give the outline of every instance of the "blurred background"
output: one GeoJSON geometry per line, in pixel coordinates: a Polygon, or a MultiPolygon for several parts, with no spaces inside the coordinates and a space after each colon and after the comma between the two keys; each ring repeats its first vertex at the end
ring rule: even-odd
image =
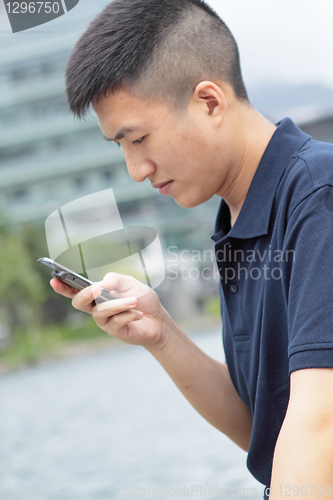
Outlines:
{"type": "MultiPolygon", "coordinates": [[[[168,427],[170,437],[179,424],[179,418],[192,422],[185,429],[203,437],[196,444],[198,450],[210,443],[205,453],[198,453],[197,465],[191,462],[196,453],[189,445],[177,452],[183,463],[192,463],[191,469],[174,462],[166,478],[170,484],[180,484],[184,478],[212,481],[211,471],[216,469],[216,480],[219,476],[218,458],[225,447],[232,467],[221,484],[246,484],[254,484],[245,469],[245,455],[213,430],[189,408],[166,377],[161,379],[161,370],[141,351],[126,348],[128,360],[118,344],[96,328],[89,317],[72,309],[70,302],[56,295],[49,286],[50,272],[36,263],[38,258],[48,256],[44,225],[47,216],[63,205],[84,196],[109,188],[113,189],[124,226],[146,226],[156,229],[162,242],[167,278],[156,290],[168,311],[190,336],[199,330],[197,340],[209,354],[223,361],[218,289],[211,237],[220,200],[216,197],[200,207],[189,210],[181,208],[170,197],[162,197],[146,182],[137,185],[129,178],[121,149],[104,140],[93,113],[84,121],[74,120],[67,110],[64,91],[64,70],[67,59],[78,37],[108,0],[80,0],[79,4],[65,15],[47,24],[13,35],[5,12],[4,3],[0,2],[0,358],[0,389],[7,397],[7,406],[0,419],[0,430],[6,431],[0,454],[7,464],[7,479],[0,487],[0,499],[22,499],[20,484],[29,492],[23,498],[86,498],[79,486],[86,476],[82,469],[76,474],[71,451],[66,466],[72,471],[68,478],[59,464],[62,460],[56,449],[56,443],[36,451],[36,456],[31,457],[33,443],[20,444],[28,428],[34,443],[41,439],[41,427],[32,425],[37,415],[44,414],[46,443],[55,430],[71,450],[81,441],[93,417],[86,413],[74,443],[69,440],[70,430],[60,430],[52,419],[55,414],[47,387],[51,387],[55,398],[71,400],[78,387],[66,384],[67,372],[76,379],[81,388],[78,373],[85,379],[87,367],[82,360],[72,360],[64,365],[44,365],[51,359],[76,356],[89,352],[98,357],[86,358],[92,378],[98,380],[98,396],[89,376],[86,382],[87,393],[82,390],[74,399],[78,405],[69,408],[74,427],[87,395],[99,405],[103,423],[110,411],[116,412],[114,425],[118,430],[122,415],[127,414],[127,424],[132,426],[135,385],[123,390],[128,394],[123,411],[115,409],[110,400],[110,387],[101,382],[106,377],[121,377],[120,359],[127,363],[138,363],[137,369],[147,373],[147,386],[156,376],[156,407],[148,413],[160,422],[158,436],[162,435],[161,425],[168,427]],[[60,467],[63,476],[59,484],[42,471],[26,466],[39,460],[49,456],[49,469],[60,467]],[[180,414],[166,411],[166,401],[159,402],[160,383],[171,406],[177,405],[180,414]],[[19,414],[29,415],[28,420],[20,421],[21,430],[18,435],[12,425],[19,414]],[[37,365],[33,370],[9,374],[12,370],[37,365]],[[211,268],[209,279],[203,279],[202,268],[211,268]],[[20,443],[18,453],[13,455],[14,443],[20,443]],[[37,486],[43,483],[44,490],[39,494],[37,486]],[[110,364],[119,368],[111,373],[110,364]],[[203,455],[206,459],[205,472],[202,463],[203,455]]],[[[274,123],[287,116],[316,139],[333,143],[333,33],[332,29],[333,7],[331,0],[207,0],[232,30],[239,46],[243,72],[251,103],[274,123]]],[[[119,446],[111,435],[109,448],[94,449],[93,436],[85,458],[100,457],[122,476],[134,467],[153,468],[155,484],[160,478],[156,458],[146,463],[139,458],[131,469],[121,468],[113,455],[109,458],[110,448],[119,446]]],[[[100,478],[93,467],[87,495],[89,499],[124,497],[119,485],[130,484],[111,475],[99,492],[100,478]]],[[[160,446],[182,441],[176,434],[160,446]]],[[[121,391],[114,388],[117,409],[121,391]]],[[[148,432],[143,423],[136,433],[148,432]]],[[[147,413],[141,413],[142,422],[147,422],[147,413]]],[[[130,448],[124,459],[124,465],[131,452],[130,448]]],[[[155,385],[147,389],[152,396],[155,385]]],[[[193,434],[187,434],[187,439],[192,442],[193,434]]],[[[151,458],[147,450],[140,451],[151,458]]]]}

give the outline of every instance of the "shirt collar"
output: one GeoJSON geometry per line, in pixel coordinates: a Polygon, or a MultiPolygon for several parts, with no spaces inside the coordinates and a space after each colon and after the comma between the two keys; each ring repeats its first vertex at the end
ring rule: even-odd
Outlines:
{"type": "Polygon", "coordinates": [[[230,211],[226,202],[222,199],[218,213],[215,226],[214,235],[210,238],[217,242],[226,236],[237,238],[249,238],[258,237],[267,234],[273,202],[278,185],[290,159],[311,137],[300,130],[290,118],[285,118],[281,122],[277,123],[277,127],[264,153],[253,178],[249,189],[241,210],[233,227],[230,230],[230,211]]]}

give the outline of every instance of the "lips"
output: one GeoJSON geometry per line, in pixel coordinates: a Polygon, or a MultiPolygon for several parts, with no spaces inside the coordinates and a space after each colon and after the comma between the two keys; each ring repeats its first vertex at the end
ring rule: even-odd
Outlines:
{"type": "Polygon", "coordinates": [[[160,194],[165,195],[167,194],[169,190],[173,183],[173,181],[170,181],[162,185],[159,189],[160,194]]]}
{"type": "Polygon", "coordinates": [[[155,189],[159,189],[165,186],[171,182],[173,181],[168,181],[166,182],[157,184],[153,184],[153,186],[155,189]]]}

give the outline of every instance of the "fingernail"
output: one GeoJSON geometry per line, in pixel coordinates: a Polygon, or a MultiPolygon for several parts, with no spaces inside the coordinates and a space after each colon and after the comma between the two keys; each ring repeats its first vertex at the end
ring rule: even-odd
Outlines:
{"type": "Polygon", "coordinates": [[[89,293],[93,298],[97,298],[100,294],[101,292],[101,288],[99,286],[95,285],[94,285],[89,289],[89,293]]]}
{"type": "Polygon", "coordinates": [[[137,301],[137,299],[132,297],[131,299],[131,297],[129,298],[124,299],[123,303],[127,305],[135,305],[137,301]]]}
{"type": "Polygon", "coordinates": [[[144,313],[140,311],[137,311],[137,314],[138,318],[142,318],[144,315],[144,313]]]}

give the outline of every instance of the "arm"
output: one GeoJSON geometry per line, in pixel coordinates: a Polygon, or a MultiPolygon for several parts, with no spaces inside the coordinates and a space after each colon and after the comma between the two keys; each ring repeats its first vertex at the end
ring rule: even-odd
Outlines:
{"type": "Polygon", "coordinates": [[[333,498],[333,368],[311,368],[294,371],[291,375],[291,388],[290,399],[285,418],[276,445],[273,462],[270,499],[275,500],[290,496],[294,498],[313,499],[322,498],[333,498]]]}
{"type": "Polygon", "coordinates": [[[155,292],[133,278],[110,272],[100,285],[111,292],[118,300],[96,306],[94,300],[101,292],[100,286],[96,285],[77,292],[58,280],[52,280],[51,284],[57,292],[72,299],[73,306],[77,309],[90,313],[98,326],[107,333],[125,342],[142,346],[148,350],[164,368],[189,402],[205,419],[231,439],[247,452],[252,430],[252,417],[249,409],[238,395],[231,381],[227,366],[212,359],[197,347],[177,326],[162,306],[155,292]],[[124,302],[124,298],[134,297],[133,306],[124,302]]]}
{"type": "Polygon", "coordinates": [[[250,410],[237,393],[231,380],[227,366],[209,357],[179,329],[169,316],[165,319],[167,326],[167,333],[164,344],[147,348],[168,373],[178,388],[194,408],[211,424],[225,434],[243,449],[248,452],[252,429],[252,416],[250,410]]]}

